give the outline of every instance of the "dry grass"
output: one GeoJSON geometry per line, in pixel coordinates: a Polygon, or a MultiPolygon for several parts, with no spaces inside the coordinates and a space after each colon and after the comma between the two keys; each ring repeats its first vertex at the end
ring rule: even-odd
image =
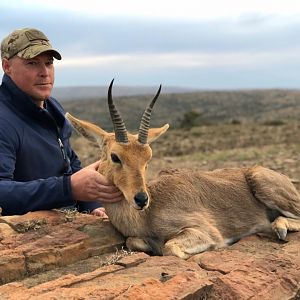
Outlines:
{"type": "MultiPolygon", "coordinates": [[[[278,171],[282,172],[295,179],[300,179],[300,141],[298,137],[300,126],[300,122],[296,121],[291,121],[281,125],[271,125],[255,124],[251,123],[247,124],[219,124],[207,126],[196,127],[189,130],[170,130],[152,145],[153,153],[153,158],[149,167],[149,179],[153,178],[162,168],[175,168],[188,167],[206,170],[225,167],[235,167],[248,166],[256,164],[260,164],[278,171]]],[[[84,165],[91,163],[99,158],[99,150],[90,145],[83,137],[74,138],[72,142],[74,148],[78,154],[84,165]]]]}
{"type": "Polygon", "coordinates": [[[125,257],[130,256],[134,254],[136,254],[137,253],[129,250],[125,250],[122,246],[122,249],[120,250],[117,249],[115,253],[108,257],[106,259],[102,264],[102,266],[106,266],[110,265],[115,264],[120,260],[125,257]]]}
{"type": "MultiPolygon", "coordinates": [[[[161,94],[159,100],[154,109],[151,121],[152,126],[160,126],[164,123],[169,123],[173,127],[181,124],[184,119],[185,114],[192,115],[197,114],[199,118],[196,123],[200,125],[207,124],[223,123],[232,121],[239,122],[249,121],[253,122],[257,121],[278,124],[290,120],[298,120],[300,113],[300,90],[238,90],[236,91],[205,91],[193,93],[171,94],[161,94]]],[[[64,102],[64,108],[75,116],[99,124],[105,129],[112,128],[111,122],[107,107],[107,99],[85,99],[83,96],[82,101],[74,101],[64,102]]],[[[123,118],[129,130],[137,129],[143,111],[153,95],[145,96],[115,97],[115,103],[123,118]]],[[[196,124],[191,119],[191,124],[196,124]]]]}

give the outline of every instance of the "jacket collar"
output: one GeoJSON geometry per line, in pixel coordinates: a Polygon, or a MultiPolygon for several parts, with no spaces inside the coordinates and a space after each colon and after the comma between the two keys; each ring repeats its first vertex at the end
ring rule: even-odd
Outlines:
{"type": "MultiPolygon", "coordinates": [[[[4,74],[2,81],[2,85],[9,93],[11,97],[10,99],[7,99],[8,105],[12,107],[20,113],[32,118],[38,119],[44,122],[45,120],[45,110],[37,106],[33,101],[31,97],[20,89],[13,81],[8,75],[4,74]]],[[[50,109],[50,113],[54,115],[55,119],[57,118],[61,126],[63,125],[64,121],[64,114],[58,106],[55,101],[50,101],[55,99],[48,98],[45,102],[45,108],[50,109]]]]}
{"type": "Polygon", "coordinates": [[[42,110],[44,110],[39,107],[33,102],[31,97],[22,91],[13,81],[8,75],[4,74],[2,82],[2,86],[8,90],[10,94],[12,99],[9,99],[10,105],[12,106],[20,112],[26,115],[35,116],[37,116],[42,110]]]}

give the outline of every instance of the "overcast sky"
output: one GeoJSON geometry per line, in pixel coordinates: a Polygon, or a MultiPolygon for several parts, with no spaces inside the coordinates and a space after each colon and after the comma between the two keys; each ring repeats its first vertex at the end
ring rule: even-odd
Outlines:
{"type": "Polygon", "coordinates": [[[69,86],[108,85],[111,79],[115,77],[115,84],[124,85],[162,85],[211,89],[266,88],[300,88],[300,0],[294,0],[176,0],[79,0],[61,1],[55,0],[47,1],[25,0],[1,0],[0,5],[1,16],[0,25],[1,40],[13,30],[25,27],[34,27],[43,31],[49,37],[53,46],[63,55],[63,61],[55,61],[56,73],[56,86],[69,86]]]}

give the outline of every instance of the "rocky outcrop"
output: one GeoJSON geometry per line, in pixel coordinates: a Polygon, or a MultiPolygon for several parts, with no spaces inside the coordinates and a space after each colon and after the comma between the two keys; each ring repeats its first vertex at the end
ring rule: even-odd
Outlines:
{"type": "Polygon", "coordinates": [[[122,246],[124,242],[123,238],[110,224],[107,220],[97,218],[91,215],[72,212],[46,211],[29,213],[23,216],[9,216],[0,218],[0,283],[6,283],[14,280],[18,280],[30,275],[50,270],[59,266],[65,266],[92,256],[114,251],[122,246]]]}
{"type": "Polygon", "coordinates": [[[104,220],[94,216],[69,212],[49,211],[30,213],[23,216],[0,217],[0,299],[152,299],[300,299],[300,233],[292,233],[288,234],[289,242],[282,243],[270,237],[260,236],[252,236],[244,239],[230,247],[197,255],[186,261],[173,256],[165,257],[150,256],[144,253],[132,253],[123,249],[124,239],[111,225],[108,220],[104,220]]]}

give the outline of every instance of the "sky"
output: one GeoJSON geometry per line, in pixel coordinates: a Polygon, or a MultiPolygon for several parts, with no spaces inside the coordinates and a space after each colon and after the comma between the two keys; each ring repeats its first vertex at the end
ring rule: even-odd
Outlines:
{"type": "Polygon", "coordinates": [[[300,0],[294,0],[180,0],[79,0],[53,0],[49,1],[25,0],[1,0],[0,40],[14,30],[26,27],[36,28],[46,33],[54,48],[61,53],[63,59],[55,62],[56,86],[107,86],[113,77],[116,85],[147,86],[162,85],[203,89],[300,88],[300,0]]]}

